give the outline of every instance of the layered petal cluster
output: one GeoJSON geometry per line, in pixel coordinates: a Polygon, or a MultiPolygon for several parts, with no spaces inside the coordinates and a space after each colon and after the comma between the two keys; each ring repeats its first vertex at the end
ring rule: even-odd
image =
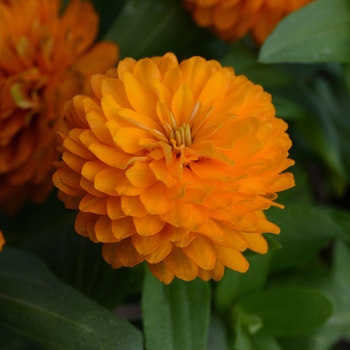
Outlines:
{"type": "Polygon", "coordinates": [[[95,75],[92,79],[92,86],[95,97],[77,96],[65,106],[68,133],[63,135],[62,159],[52,180],[59,189],[59,196],[68,208],[79,209],[75,225],[76,231],[94,242],[103,242],[103,257],[112,267],[133,266],[146,261],[153,274],[165,283],[170,283],[175,276],[184,280],[191,280],[198,276],[203,279],[221,280],[225,266],[244,273],[248,268],[248,263],[242,254],[247,248],[263,254],[268,248],[262,232],[279,233],[279,228],[267,220],[263,211],[273,205],[278,192],[294,186],[294,180],[291,173],[281,173],[294,162],[287,157],[291,142],[286,132],[287,126],[283,120],[276,118],[270,95],[243,76],[236,76],[232,68],[222,67],[217,61],[194,57],[179,63],[173,54],[169,53],[161,57],[146,58],[138,61],[128,58],[121,61],[116,69],[109,70],[106,75],[95,75]]]}
{"type": "Polygon", "coordinates": [[[194,19],[198,26],[203,27],[210,28],[221,38],[229,42],[233,42],[251,32],[253,37],[258,44],[262,44],[276,26],[285,16],[294,11],[295,11],[314,0],[184,0],[184,5],[192,14],[194,19]]]}
{"type": "Polygon", "coordinates": [[[51,162],[58,159],[59,155],[56,150],[55,138],[60,122],[63,118],[63,104],[82,91],[88,94],[90,90],[90,78],[92,74],[103,72],[115,65],[117,58],[117,47],[113,44],[105,42],[92,46],[98,30],[98,17],[90,2],[78,0],[71,0],[63,13],[61,13],[61,0],[0,0],[0,208],[12,212],[28,197],[35,201],[43,200],[53,185],[51,179],[54,169],[51,162]]]}

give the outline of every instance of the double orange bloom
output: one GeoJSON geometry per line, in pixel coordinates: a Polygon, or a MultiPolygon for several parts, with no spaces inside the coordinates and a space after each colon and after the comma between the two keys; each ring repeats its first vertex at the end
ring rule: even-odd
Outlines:
{"type": "Polygon", "coordinates": [[[0,0],[0,208],[10,212],[16,210],[27,197],[38,202],[46,197],[52,186],[51,176],[54,170],[52,163],[59,155],[56,150],[57,145],[55,138],[63,116],[63,104],[77,94],[82,92],[89,93],[89,79],[92,74],[104,71],[115,64],[117,57],[117,50],[114,43],[102,43],[92,46],[98,30],[98,17],[90,3],[79,0],[71,1],[61,16],[61,0],[0,0]]]}
{"type": "MultiPolygon", "coordinates": [[[[247,249],[264,254],[268,248],[263,232],[279,233],[279,228],[267,220],[263,211],[275,204],[276,193],[294,186],[293,175],[282,172],[294,162],[287,157],[291,142],[286,132],[287,124],[276,118],[270,95],[243,76],[236,76],[232,68],[224,68],[216,61],[195,57],[179,63],[173,54],[139,60],[125,59],[105,74],[93,75],[91,87],[87,83],[92,74],[105,71],[116,63],[117,47],[109,42],[92,45],[97,33],[98,18],[90,3],[79,0],[72,0],[61,16],[59,0],[0,0],[0,208],[14,212],[28,196],[35,201],[43,201],[51,188],[52,162],[59,159],[58,144],[62,155],[53,179],[67,208],[80,209],[75,224],[78,233],[103,244],[103,256],[112,267],[133,266],[146,261],[152,273],[165,283],[170,283],[175,276],[186,281],[196,278],[220,280],[226,267],[242,272],[248,270],[248,263],[242,253],[247,249]],[[65,126],[63,122],[62,104],[72,98],[65,106],[65,126]],[[55,139],[58,131],[62,137],[63,145],[55,139]]],[[[0,234],[0,247],[5,242],[0,234]]]]}
{"type": "Polygon", "coordinates": [[[233,42],[251,32],[253,37],[258,44],[262,44],[268,36],[282,19],[291,12],[295,11],[314,0],[184,0],[185,7],[191,12],[196,23],[201,27],[211,28],[219,37],[230,42],[233,42]]]}
{"type": "Polygon", "coordinates": [[[242,254],[247,248],[263,254],[268,248],[262,232],[279,233],[279,228],[267,220],[262,211],[275,204],[276,193],[294,186],[293,175],[282,172],[295,162],[287,158],[291,142],[286,132],[287,126],[283,120],[276,118],[270,95],[243,76],[236,76],[231,68],[224,68],[216,61],[195,57],[179,63],[173,54],[169,53],[161,57],[146,58],[138,61],[128,58],[120,62],[117,69],[112,69],[105,75],[95,75],[92,80],[93,97],[77,96],[65,106],[68,133],[63,133],[63,161],[57,164],[58,169],[53,178],[55,184],[60,190],[59,195],[68,208],[80,210],[76,220],[76,231],[96,242],[103,242],[103,256],[113,267],[134,266],[146,260],[152,273],[165,283],[170,283],[175,276],[184,280],[191,280],[198,276],[205,280],[212,278],[219,281],[226,267],[243,272],[248,269],[248,262],[242,254]]]}

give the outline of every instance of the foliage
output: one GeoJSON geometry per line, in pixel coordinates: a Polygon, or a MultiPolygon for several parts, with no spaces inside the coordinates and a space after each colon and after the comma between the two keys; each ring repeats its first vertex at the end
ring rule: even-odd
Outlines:
{"type": "Polygon", "coordinates": [[[0,349],[145,349],[274,350],[336,350],[339,342],[350,338],[350,211],[349,200],[350,159],[348,152],[350,145],[350,6],[348,0],[318,0],[283,19],[260,49],[248,37],[235,44],[225,43],[206,30],[197,28],[179,0],[125,0],[114,3],[104,0],[94,0],[95,7],[102,14],[99,38],[119,43],[122,58],[130,56],[137,58],[173,51],[180,59],[198,55],[219,60],[224,66],[232,66],[237,74],[243,74],[272,94],[278,116],[288,122],[293,145],[290,156],[297,161],[292,170],[296,179],[296,187],[280,195],[279,200],[286,209],[272,208],[267,213],[268,218],[282,229],[280,235],[267,235],[270,249],[266,255],[247,253],[250,269],[244,274],[227,270],[221,282],[185,281],[175,280],[167,287],[142,267],[114,270],[102,260],[100,246],[74,233],[74,213],[64,209],[55,192],[43,205],[28,204],[12,218],[1,214],[1,228],[7,241],[0,255],[0,349]],[[130,311],[132,306],[136,311],[136,316],[130,311]]]}

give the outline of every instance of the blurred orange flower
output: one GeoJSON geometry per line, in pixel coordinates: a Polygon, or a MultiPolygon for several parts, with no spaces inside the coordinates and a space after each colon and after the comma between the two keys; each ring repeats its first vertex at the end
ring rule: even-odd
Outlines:
{"type": "Polygon", "coordinates": [[[91,79],[95,98],[78,96],[65,105],[68,133],[63,135],[63,161],[58,163],[53,180],[66,207],[79,210],[75,226],[78,233],[89,238],[94,242],[103,242],[103,256],[112,267],[131,266],[146,261],[153,274],[165,283],[170,283],[175,276],[184,280],[191,280],[198,276],[203,279],[221,279],[225,266],[244,273],[248,268],[248,263],[242,254],[247,248],[263,254],[268,248],[263,232],[279,233],[279,228],[267,220],[262,211],[275,204],[276,192],[292,187],[295,181],[290,173],[280,173],[295,162],[287,158],[291,142],[286,132],[287,124],[282,120],[276,118],[270,95],[243,76],[236,76],[232,68],[223,68],[217,61],[194,57],[179,63],[173,54],[169,53],[161,57],[146,58],[138,61],[128,58],[121,61],[116,69],[109,70],[106,75],[96,75],[91,79]]]}
{"type": "Polygon", "coordinates": [[[56,133],[63,115],[63,104],[78,93],[89,93],[88,86],[90,76],[95,73],[104,72],[116,63],[117,49],[114,44],[105,42],[92,46],[98,30],[98,17],[90,3],[78,0],[70,1],[64,13],[60,14],[61,8],[61,0],[0,0],[0,138],[0,208],[9,212],[16,210],[28,196],[37,203],[45,198],[52,187],[51,177],[54,170],[52,161],[58,159],[55,141],[56,133]]]}
{"type": "Polygon", "coordinates": [[[0,229],[0,250],[1,252],[4,244],[5,244],[5,240],[2,232],[0,229]]]}
{"type": "Polygon", "coordinates": [[[210,28],[221,38],[229,42],[233,42],[241,38],[250,32],[257,43],[261,45],[283,17],[309,3],[314,0],[184,0],[184,5],[192,14],[194,19],[198,26],[210,28]]]}

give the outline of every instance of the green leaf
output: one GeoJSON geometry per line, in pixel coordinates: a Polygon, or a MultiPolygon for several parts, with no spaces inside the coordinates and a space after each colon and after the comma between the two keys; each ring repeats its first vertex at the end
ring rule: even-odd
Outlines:
{"type": "Polygon", "coordinates": [[[229,346],[227,340],[226,331],[223,323],[220,318],[216,315],[215,314],[211,314],[210,321],[208,339],[208,343],[207,350],[229,350],[229,346]]]}
{"type": "Polygon", "coordinates": [[[346,62],[350,62],[350,6],[348,0],[319,0],[312,3],[291,14],[282,20],[265,42],[260,51],[260,62],[267,63],[290,62],[300,62],[305,63],[335,61],[346,62]]]}
{"type": "MultiPolygon", "coordinates": [[[[345,187],[348,182],[348,177],[345,170],[346,161],[347,159],[348,144],[342,145],[344,138],[347,142],[350,129],[350,124],[347,118],[343,117],[350,112],[350,108],[345,109],[341,104],[339,100],[339,86],[335,88],[331,82],[326,78],[322,76],[317,76],[313,81],[312,87],[314,91],[305,89],[304,93],[309,100],[314,110],[314,114],[317,118],[316,122],[324,135],[323,140],[317,138],[313,143],[315,149],[324,160],[329,167],[334,188],[337,195],[342,195],[344,191],[345,187]]],[[[310,132],[308,140],[313,141],[313,136],[310,132]]]]}
{"type": "Polygon", "coordinates": [[[320,250],[330,239],[339,237],[343,238],[347,235],[342,228],[335,222],[327,212],[320,207],[316,207],[311,205],[297,204],[288,204],[283,210],[272,208],[266,213],[269,219],[280,227],[281,233],[274,238],[282,245],[282,249],[275,251],[273,255],[272,264],[273,269],[283,269],[301,264],[312,258],[316,252],[320,250]]]}
{"type": "Polygon", "coordinates": [[[333,262],[334,266],[335,274],[336,276],[341,278],[344,282],[350,280],[350,250],[348,246],[340,241],[339,240],[335,246],[333,262]]]}
{"type": "Polygon", "coordinates": [[[344,77],[348,93],[350,93],[350,64],[346,63],[347,64],[343,64],[344,77]]]}
{"type": "Polygon", "coordinates": [[[248,77],[253,83],[262,85],[264,88],[268,88],[278,86],[284,86],[291,82],[292,78],[289,72],[280,65],[265,65],[257,62],[257,54],[240,43],[237,43],[229,53],[220,60],[220,63],[224,66],[229,66],[233,67],[235,72],[237,75],[242,74],[248,77]]]}
{"type": "Polygon", "coordinates": [[[250,339],[252,339],[252,343],[254,347],[255,350],[283,350],[282,348],[274,338],[272,337],[260,335],[255,335],[250,339]]]}
{"type": "MultiPolygon", "coordinates": [[[[27,342],[22,339],[14,332],[0,325],[0,349],[5,350],[26,350],[35,349],[34,345],[27,342]]],[[[0,312],[0,318],[1,316],[1,310],[0,312]]]]}
{"type": "Polygon", "coordinates": [[[143,269],[140,265],[132,269],[126,268],[114,269],[104,261],[101,251],[101,244],[94,243],[87,238],[77,234],[74,228],[75,213],[72,212],[71,215],[60,222],[55,223],[47,230],[33,237],[22,246],[34,253],[47,263],[50,269],[58,278],[72,286],[90,298],[96,301],[102,305],[111,309],[116,307],[128,293],[140,290],[142,285],[143,269]]]}
{"type": "Polygon", "coordinates": [[[121,10],[125,4],[126,0],[111,1],[109,0],[92,0],[96,10],[98,13],[100,17],[99,38],[102,38],[103,36],[106,32],[111,26],[113,24],[114,20],[121,10]]]}
{"type": "MultiPolygon", "coordinates": [[[[177,52],[187,48],[191,49],[193,45],[197,46],[204,42],[203,37],[203,30],[199,29],[194,23],[189,13],[183,7],[181,1],[175,0],[165,0],[161,1],[155,0],[127,0],[123,9],[113,24],[104,37],[105,40],[115,41],[120,47],[120,54],[122,58],[129,56],[136,59],[148,56],[163,55],[168,51],[177,52]]],[[[208,33],[204,32],[204,35],[208,33]]]]}
{"type": "Polygon", "coordinates": [[[291,154],[291,158],[295,160],[296,164],[290,169],[294,176],[296,185],[290,189],[289,189],[278,194],[277,202],[287,206],[294,203],[310,205],[315,204],[314,195],[312,191],[309,175],[305,170],[301,160],[295,154],[292,149],[293,154],[291,154]]]}
{"type": "Polygon", "coordinates": [[[289,273],[290,274],[282,273],[276,275],[274,285],[284,286],[289,285],[293,286],[296,285],[311,288],[316,288],[330,297],[334,302],[334,310],[331,316],[324,325],[305,337],[287,338],[280,339],[282,345],[284,350],[328,350],[341,339],[350,328],[350,287],[349,283],[350,259],[350,251],[348,246],[338,240],[334,246],[333,253],[333,266],[331,270],[317,269],[313,267],[308,269],[303,268],[289,273]]]}
{"type": "Polygon", "coordinates": [[[31,238],[33,234],[44,231],[51,227],[54,223],[58,222],[67,216],[67,211],[61,201],[57,197],[57,192],[55,189],[46,200],[45,203],[39,204],[35,204],[28,202],[15,214],[17,215],[7,216],[0,212],[1,229],[6,233],[6,238],[7,244],[13,244],[18,245],[31,238]]]}
{"type": "Polygon", "coordinates": [[[147,350],[157,350],[161,349],[174,350],[201,350],[206,348],[210,309],[210,292],[208,283],[198,279],[191,282],[187,282],[177,279],[173,280],[171,284],[166,286],[153,276],[147,269],[144,284],[142,299],[142,303],[143,323],[147,350]]]}
{"type": "Polygon", "coordinates": [[[243,326],[242,321],[243,313],[237,313],[235,323],[235,337],[234,337],[232,342],[232,346],[234,350],[254,350],[251,340],[251,336],[248,332],[243,326]]]}
{"type": "Polygon", "coordinates": [[[325,210],[330,217],[332,218],[334,222],[336,222],[339,227],[341,227],[344,232],[344,236],[342,238],[346,241],[350,242],[350,211],[346,211],[346,210],[335,207],[328,207],[330,208],[325,208],[325,210]]]}
{"type": "Polygon", "coordinates": [[[246,321],[246,315],[242,312],[236,313],[235,328],[235,337],[233,341],[233,348],[236,350],[283,350],[279,345],[275,339],[269,336],[257,334],[258,335],[249,333],[245,323],[246,321]]]}
{"type": "Polygon", "coordinates": [[[0,256],[0,327],[16,333],[20,337],[46,349],[128,349],[142,349],[142,337],[140,332],[130,324],[84,296],[72,288],[64,284],[51,274],[43,262],[33,255],[29,253],[15,249],[5,248],[0,256]]]}
{"type": "Polygon", "coordinates": [[[276,109],[276,116],[283,119],[287,121],[306,118],[308,117],[308,114],[304,108],[295,102],[288,98],[276,95],[273,95],[273,104],[276,109]]]}
{"type": "Polygon", "coordinates": [[[350,126],[344,125],[347,120],[344,115],[349,113],[347,110],[340,107],[339,102],[334,100],[333,92],[334,88],[329,81],[320,75],[318,75],[312,80],[311,87],[301,83],[297,88],[299,96],[298,97],[309,112],[304,118],[296,119],[292,125],[293,125],[299,134],[297,141],[302,139],[315,154],[322,160],[322,166],[326,165],[335,193],[341,196],[348,180],[345,169],[346,151],[347,148],[342,145],[342,140],[346,138],[339,136],[345,131],[347,136],[350,129],[350,126]],[[338,122],[342,120],[341,128],[338,122]]]}
{"type": "Polygon", "coordinates": [[[255,295],[251,295],[241,300],[236,306],[235,311],[243,312],[246,317],[251,316],[258,317],[262,322],[262,328],[258,331],[262,334],[272,336],[293,336],[307,333],[323,324],[328,319],[332,312],[333,307],[329,298],[322,293],[316,290],[304,288],[281,288],[268,290],[255,295]]]}
{"type": "Polygon", "coordinates": [[[269,253],[264,255],[255,254],[246,257],[250,265],[249,270],[243,274],[230,269],[226,269],[222,280],[218,282],[215,291],[214,298],[216,309],[221,313],[227,312],[233,303],[240,297],[252,292],[260,289],[264,285],[270,266],[271,256],[271,252],[279,248],[276,242],[268,238],[269,244],[269,253]]]}

